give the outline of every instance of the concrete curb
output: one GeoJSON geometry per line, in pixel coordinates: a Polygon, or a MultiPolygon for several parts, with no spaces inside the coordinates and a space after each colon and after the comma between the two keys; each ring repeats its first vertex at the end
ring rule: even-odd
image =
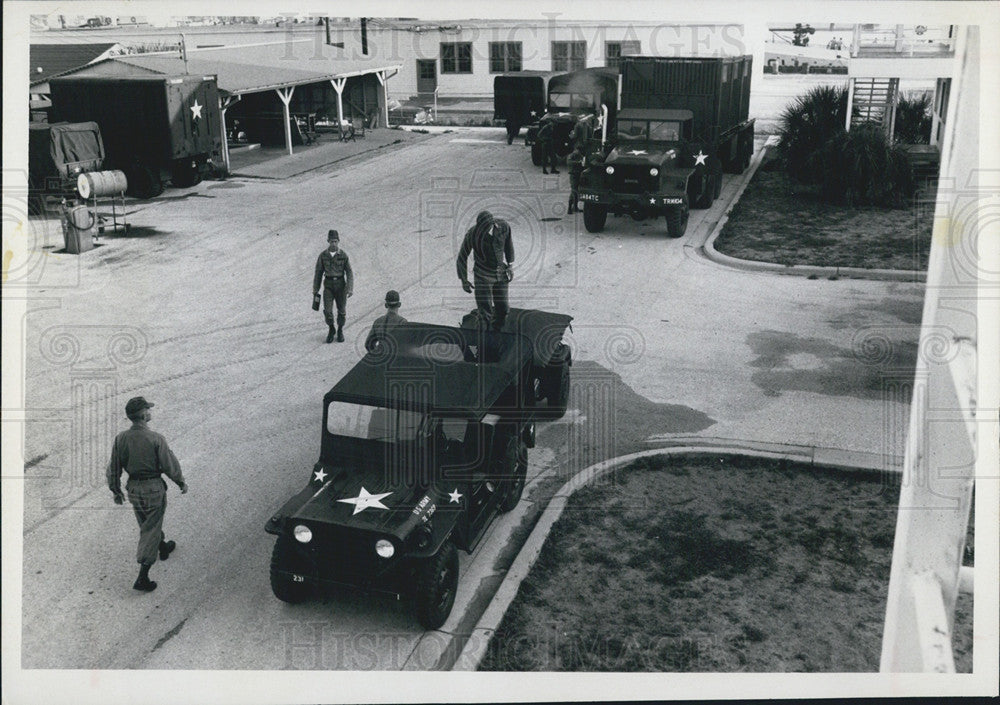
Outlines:
{"type": "Polygon", "coordinates": [[[730,214],[762,163],[765,150],[772,144],[773,136],[768,139],[764,147],[754,158],[739,188],[727,204],[724,214],[717,223],[704,244],[699,250],[707,259],[731,268],[749,271],[756,271],[815,278],[842,278],[926,283],[926,272],[911,270],[870,269],[851,267],[800,265],[788,265],[739,259],[719,252],[715,249],[714,244],[728,220],[730,214]]]}
{"type": "MultiPolygon", "coordinates": [[[[745,443],[741,446],[736,445],[740,441],[732,440],[733,445],[722,445],[704,442],[642,451],[600,462],[582,470],[561,487],[549,502],[500,584],[489,605],[467,637],[465,643],[450,669],[454,671],[475,671],[486,654],[491,639],[538,557],[553,526],[564,510],[570,496],[577,490],[612,470],[642,458],[664,455],[679,455],[730,454],[807,463],[820,467],[848,471],[869,471],[882,469],[878,467],[843,464],[872,454],[856,454],[851,452],[808,446],[745,443]]],[[[451,641],[456,642],[464,635],[451,635],[451,641]]],[[[444,651],[453,651],[453,647],[446,647],[444,651]]]]}

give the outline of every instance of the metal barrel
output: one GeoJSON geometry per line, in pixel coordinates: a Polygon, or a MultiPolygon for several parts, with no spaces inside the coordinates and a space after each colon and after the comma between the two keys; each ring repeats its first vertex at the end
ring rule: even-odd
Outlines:
{"type": "Polygon", "coordinates": [[[117,170],[90,172],[80,174],[77,181],[77,188],[81,198],[88,198],[122,194],[127,188],[127,180],[124,172],[117,170]]]}

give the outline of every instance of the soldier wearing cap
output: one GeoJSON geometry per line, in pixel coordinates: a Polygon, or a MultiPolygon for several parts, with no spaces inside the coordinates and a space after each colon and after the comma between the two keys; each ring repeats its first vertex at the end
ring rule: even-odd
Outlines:
{"type": "Polygon", "coordinates": [[[498,329],[502,328],[509,309],[508,296],[508,286],[513,277],[514,251],[510,226],[505,220],[495,218],[488,210],[478,213],[476,225],[469,229],[465,235],[456,263],[458,276],[466,293],[474,292],[478,310],[482,321],[498,329]],[[468,257],[471,252],[474,256],[474,287],[468,280],[468,257]]]}
{"type": "Polygon", "coordinates": [[[323,307],[325,319],[329,329],[326,342],[344,342],[343,329],[346,318],[346,298],[353,296],[353,273],[348,256],[343,250],[339,249],[339,232],[331,228],[328,232],[328,247],[321,252],[316,263],[313,288],[314,299],[318,298],[321,283],[323,287],[323,307]],[[337,308],[336,327],[334,326],[333,309],[334,302],[337,308]]]}
{"type": "Polygon", "coordinates": [[[137,552],[140,573],[132,588],[146,592],[154,590],[158,584],[149,578],[149,570],[158,558],[165,561],[176,547],[175,541],[166,541],[162,528],[166,504],[167,486],[161,475],[166,474],[181,490],[182,494],[188,491],[178,460],[170,449],[164,437],[148,428],[153,404],[140,397],[134,397],[127,402],[125,409],[127,417],[133,422],[131,427],[116,436],[107,470],[107,480],[116,504],[123,504],[124,498],[120,485],[122,470],[129,475],[126,487],[140,530],[137,552]]]}
{"type": "Polygon", "coordinates": [[[391,329],[407,322],[398,312],[401,305],[399,293],[394,290],[389,290],[385,297],[385,306],[387,312],[375,320],[366,339],[365,348],[368,352],[374,352],[378,350],[391,329]]]}

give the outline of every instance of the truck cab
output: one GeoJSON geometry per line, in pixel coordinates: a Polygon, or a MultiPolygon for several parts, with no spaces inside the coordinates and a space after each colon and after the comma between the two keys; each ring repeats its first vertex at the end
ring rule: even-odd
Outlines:
{"type": "Polygon", "coordinates": [[[665,215],[670,236],[679,237],[684,234],[691,205],[702,206],[707,188],[721,187],[721,182],[708,176],[708,164],[701,144],[692,139],[693,114],[691,110],[623,109],[618,114],[613,145],[588,155],[588,166],[582,175],[579,195],[584,204],[584,222],[589,232],[599,232],[604,226],[608,212],[627,214],[638,220],[665,215]]]}
{"type": "Polygon", "coordinates": [[[305,602],[322,587],[340,585],[411,599],[418,622],[428,629],[440,628],[451,612],[459,577],[458,550],[473,552],[496,516],[511,510],[518,504],[526,481],[528,449],[534,446],[536,419],[549,418],[566,410],[561,386],[548,378],[568,381],[569,354],[560,340],[571,319],[561,314],[513,309],[503,332],[472,325],[449,327],[411,322],[393,329],[374,352],[370,352],[324,395],[320,455],[302,490],[286,502],[269,520],[264,529],[276,537],[269,569],[274,596],[289,603],[305,602]]]}

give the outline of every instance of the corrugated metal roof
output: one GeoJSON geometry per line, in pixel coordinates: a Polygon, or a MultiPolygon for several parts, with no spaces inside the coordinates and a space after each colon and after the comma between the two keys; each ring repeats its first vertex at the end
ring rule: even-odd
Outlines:
{"type": "MultiPolygon", "coordinates": [[[[217,75],[219,91],[229,94],[253,93],[283,87],[315,83],[332,79],[398,69],[401,65],[352,56],[350,51],[320,44],[311,39],[271,44],[236,46],[188,50],[187,67],[178,52],[119,56],[107,60],[149,71],[170,75],[190,74],[217,75]]],[[[87,75],[99,72],[88,67],[75,75],[87,75]]]]}
{"type": "Polygon", "coordinates": [[[33,44],[29,46],[29,79],[30,85],[35,85],[46,81],[51,78],[87,65],[118,44],[116,43],[77,43],[75,44],[33,44]]]}

